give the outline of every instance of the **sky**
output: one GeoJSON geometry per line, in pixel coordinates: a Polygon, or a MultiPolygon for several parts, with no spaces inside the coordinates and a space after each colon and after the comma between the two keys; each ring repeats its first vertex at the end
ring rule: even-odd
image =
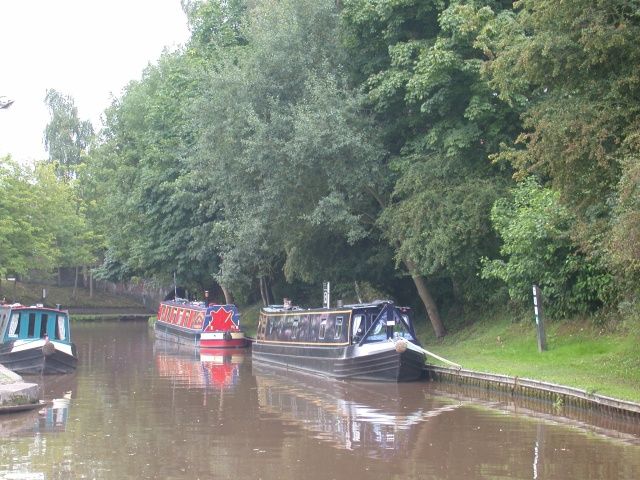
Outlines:
{"type": "Polygon", "coordinates": [[[48,88],[73,97],[80,120],[90,120],[96,131],[101,127],[101,115],[114,98],[120,97],[124,88],[130,81],[140,79],[144,68],[150,63],[156,63],[165,47],[172,51],[186,42],[189,36],[186,18],[181,9],[180,0],[0,0],[0,97],[7,97],[15,102],[9,108],[0,110],[0,158],[10,155],[21,164],[48,158],[43,143],[44,130],[50,118],[44,99],[48,88]]]}

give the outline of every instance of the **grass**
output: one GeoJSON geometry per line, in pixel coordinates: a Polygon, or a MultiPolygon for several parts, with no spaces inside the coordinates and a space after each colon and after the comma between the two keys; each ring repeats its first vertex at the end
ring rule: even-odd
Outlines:
{"type": "Polygon", "coordinates": [[[261,304],[256,304],[241,308],[241,322],[240,324],[246,335],[253,337],[255,337],[260,312],[261,304]]]}
{"type": "Polygon", "coordinates": [[[424,330],[419,335],[426,349],[472,370],[535,379],[583,389],[587,392],[640,402],[640,349],[638,336],[627,332],[620,327],[616,329],[599,328],[587,320],[577,320],[546,323],[547,351],[538,353],[535,323],[531,321],[514,323],[506,313],[490,319],[482,319],[450,334],[442,340],[437,340],[424,330]]]}
{"type": "Polygon", "coordinates": [[[93,297],[89,297],[89,291],[83,288],[77,288],[75,296],[73,294],[73,288],[35,283],[11,282],[3,280],[0,286],[0,299],[5,298],[9,302],[17,301],[25,305],[31,305],[37,303],[42,303],[42,290],[46,288],[46,295],[45,304],[51,306],[59,304],[64,308],[75,307],[93,308],[108,307],[139,307],[140,303],[125,295],[119,295],[101,291],[94,291],[93,297]]]}

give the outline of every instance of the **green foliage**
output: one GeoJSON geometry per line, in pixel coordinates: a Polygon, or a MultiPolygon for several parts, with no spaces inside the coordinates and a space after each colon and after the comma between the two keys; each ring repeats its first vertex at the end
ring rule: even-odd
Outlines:
{"type": "Polygon", "coordinates": [[[514,299],[528,302],[531,283],[539,282],[554,314],[591,311],[623,299],[626,311],[635,311],[640,273],[638,258],[638,137],[640,94],[638,75],[640,14],[635,4],[620,0],[523,0],[515,3],[504,0],[257,0],[190,0],[182,2],[193,35],[184,50],[164,55],[109,108],[99,148],[90,151],[91,161],[74,169],[77,211],[86,217],[98,246],[107,245],[102,273],[107,278],[151,277],[167,280],[176,270],[180,284],[197,286],[214,279],[249,300],[259,278],[272,284],[276,293],[303,295],[327,279],[348,297],[355,281],[393,296],[403,288],[397,280],[405,267],[413,280],[429,276],[420,293],[425,305],[425,288],[435,288],[438,304],[448,306],[493,297],[507,285],[514,299]],[[513,172],[517,181],[536,173],[543,186],[525,180],[514,192],[517,204],[508,201],[513,172]],[[502,252],[502,260],[485,261],[482,277],[480,258],[497,258],[502,252]]]}
{"type": "Polygon", "coordinates": [[[119,279],[138,274],[168,279],[177,271],[185,287],[189,282],[206,276],[215,258],[203,258],[202,252],[190,249],[192,240],[191,229],[208,217],[199,215],[201,201],[197,184],[191,177],[186,163],[193,141],[193,134],[187,121],[191,98],[197,88],[197,77],[187,56],[166,53],[157,65],[148,68],[142,80],[129,85],[124,96],[113,105],[107,113],[107,127],[103,144],[93,157],[92,172],[104,182],[102,187],[108,207],[104,210],[109,227],[105,231],[108,247],[107,261],[99,273],[105,278],[119,279]]]}
{"type": "Polygon", "coordinates": [[[78,116],[74,101],[71,97],[51,89],[46,92],[45,103],[49,110],[51,118],[45,129],[44,136],[45,146],[49,153],[49,160],[57,165],[56,172],[59,178],[71,179],[76,177],[78,169],[94,136],[93,127],[89,121],[81,121],[78,116]]]}
{"type": "Polygon", "coordinates": [[[261,2],[249,15],[246,34],[249,45],[240,57],[235,56],[209,77],[202,100],[197,106],[202,133],[196,167],[211,197],[219,200],[223,214],[211,231],[221,232],[216,238],[222,262],[216,278],[227,285],[248,286],[254,277],[274,275],[278,264],[288,279],[319,283],[330,275],[349,275],[361,254],[356,250],[370,248],[366,240],[377,212],[372,193],[385,184],[379,168],[383,155],[375,141],[375,134],[360,106],[361,98],[347,89],[335,56],[337,17],[331,2],[261,2]]]}
{"type": "Polygon", "coordinates": [[[624,0],[574,0],[559,2],[548,0],[523,0],[517,3],[517,15],[501,18],[500,31],[485,43],[494,58],[487,69],[500,96],[523,110],[524,130],[518,138],[518,145],[509,147],[498,157],[511,162],[520,178],[534,171],[561,193],[561,200],[574,215],[572,234],[575,243],[591,262],[606,266],[617,279],[616,285],[623,295],[634,295],[637,291],[637,252],[626,242],[637,234],[637,208],[628,193],[633,192],[634,174],[638,151],[637,135],[640,116],[640,76],[637,66],[640,62],[640,10],[637,3],[624,0]]]}
{"type": "Polygon", "coordinates": [[[530,302],[532,285],[537,284],[541,288],[545,307],[551,316],[564,316],[592,311],[603,304],[611,293],[612,287],[611,275],[580,253],[571,240],[571,230],[575,220],[569,210],[560,203],[558,192],[542,187],[530,176],[513,190],[513,199],[500,199],[491,211],[491,219],[503,242],[500,252],[504,259],[490,260],[484,259],[482,276],[501,279],[507,284],[511,298],[525,305],[530,302]]]}
{"type": "Polygon", "coordinates": [[[246,0],[232,0],[223,2],[195,0],[182,0],[182,7],[187,16],[191,32],[190,45],[192,53],[211,58],[212,53],[218,54],[221,49],[247,43],[243,33],[242,21],[245,17],[246,0]]]}
{"type": "Polygon", "coordinates": [[[0,275],[25,275],[32,269],[37,269],[45,273],[55,267],[85,265],[94,262],[93,251],[94,238],[86,223],[83,211],[79,208],[80,202],[72,183],[58,179],[53,164],[36,164],[34,171],[20,166],[8,158],[3,158],[0,164],[0,252],[0,275]]]}
{"type": "MultiPolygon", "coordinates": [[[[621,161],[622,173],[617,190],[617,202],[613,210],[611,221],[611,237],[606,244],[610,253],[611,263],[622,273],[621,277],[631,284],[625,290],[637,293],[640,282],[640,154],[636,153],[627,156],[621,161]]],[[[635,151],[640,151],[640,144],[636,144],[635,151]]],[[[634,140],[638,142],[637,133],[634,140]]]]}
{"type": "Polygon", "coordinates": [[[409,260],[415,263],[422,274],[452,279],[461,300],[480,298],[477,274],[480,256],[495,253],[497,243],[488,217],[493,202],[502,195],[507,181],[506,172],[491,166],[488,157],[517,133],[518,120],[512,109],[496,97],[481,73],[485,53],[477,46],[477,38],[485,34],[487,26],[504,7],[497,2],[380,2],[347,2],[342,20],[350,33],[346,36],[349,47],[359,47],[376,35],[377,59],[381,59],[384,41],[387,51],[384,60],[368,66],[373,70],[364,84],[370,102],[383,126],[388,149],[395,154],[391,164],[396,180],[392,198],[379,221],[387,239],[396,248],[397,261],[409,260]]]}
{"type": "Polygon", "coordinates": [[[28,270],[37,260],[39,264],[52,266],[55,253],[51,238],[42,236],[43,230],[42,222],[33,222],[35,217],[42,218],[40,213],[34,209],[38,193],[32,182],[32,177],[29,171],[20,166],[9,157],[0,159],[0,277],[10,274],[15,275],[25,274],[28,270]]]}

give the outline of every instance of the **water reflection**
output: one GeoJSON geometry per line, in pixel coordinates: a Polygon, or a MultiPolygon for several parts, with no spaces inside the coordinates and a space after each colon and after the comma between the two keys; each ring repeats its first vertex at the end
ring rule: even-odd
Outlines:
{"type": "Polygon", "coordinates": [[[249,352],[203,352],[179,350],[156,343],[146,323],[95,323],[75,325],[74,334],[82,360],[74,378],[45,377],[42,385],[50,405],[41,411],[0,419],[0,478],[183,479],[209,478],[282,480],[425,479],[435,480],[536,479],[626,480],[640,478],[640,446],[579,426],[587,418],[574,423],[549,411],[542,415],[530,413],[532,406],[491,398],[429,382],[398,384],[348,383],[253,366],[249,352]]]}
{"type": "Polygon", "coordinates": [[[38,377],[24,376],[25,380],[31,383],[39,383],[43,404],[41,409],[7,415],[3,415],[0,419],[0,436],[6,437],[11,436],[30,435],[48,432],[63,432],[66,428],[71,400],[77,385],[76,373],[49,377],[38,377]]]}
{"type": "Polygon", "coordinates": [[[214,387],[220,389],[234,388],[238,383],[240,376],[240,366],[245,360],[246,350],[234,349],[197,349],[187,346],[182,346],[176,343],[156,340],[154,347],[156,368],[160,377],[171,379],[174,383],[188,387],[205,388],[214,387]]]}
{"type": "Polygon", "coordinates": [[[340,381],[275,368],[253,362],[253,373],[257,382],[259,407],[262,413],[268,416],[274,415],[307,431],[315,438],[325,441],[338,448],[353,451],[371,458],[407,457],[411,454],[416,427],[429,419],[455,410],[461,404],[445,400],[433,400],[420,395],[402,395],[407,384],[350,382],[340,381]]]}
{"type": "Polygon", "coordinates": [[[553,402],[530,397],[514,396],[506,392],[495,391],[468,385],[457,385],[446,383],[435,383],[430,386],[430,394],[460,401],[481,408],[488,408],[495,411],[531,419],[536,421],[568,426],[589,433],[631,444],[640,445],[640,419],[636,416],[617,414],[613,412],[604,414],[580,407],[558,405],[553,402]]]}

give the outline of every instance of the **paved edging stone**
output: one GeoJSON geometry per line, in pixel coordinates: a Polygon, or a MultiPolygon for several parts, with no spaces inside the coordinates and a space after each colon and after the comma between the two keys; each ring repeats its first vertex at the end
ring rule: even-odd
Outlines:
{"type": "Polygon", "coordinates": [[[19,405],[37,403],[40,397],[40,389],[38,384],[24,382],[21,376],[1,365],[0,366],[0,407],[4,406],[19,405]]]}

